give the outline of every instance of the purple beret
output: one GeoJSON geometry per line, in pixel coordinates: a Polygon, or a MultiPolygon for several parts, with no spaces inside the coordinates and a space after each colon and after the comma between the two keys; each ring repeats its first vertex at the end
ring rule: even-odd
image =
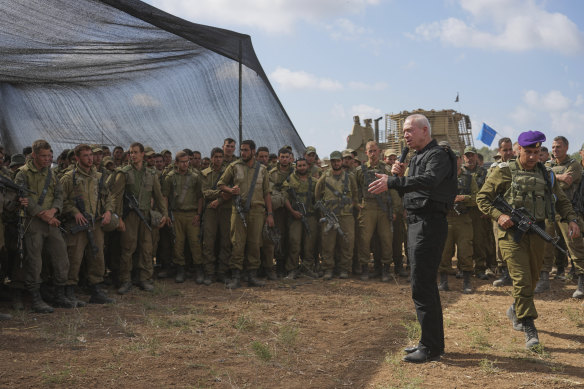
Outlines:
{"type": "Polygon", "coordinates": [[[546,136],[542,132],[536,131],[527,131],[520,134],[518,138],[518,142],[520,146],[525,147],[540,147],[542,143],[546,141],[546,136]]]}

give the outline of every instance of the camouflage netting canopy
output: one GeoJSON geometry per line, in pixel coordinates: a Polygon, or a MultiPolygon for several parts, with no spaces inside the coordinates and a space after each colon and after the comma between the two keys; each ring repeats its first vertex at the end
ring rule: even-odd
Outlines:
{"type": "Polygon", "coordinates": [[[249,36],[217,28],[190,23],[136,0],[0,0],[0,141],[10,153],[20,151],[36,139],[43,138],[49,141],[56,153],[80,143],[97,143],[127,147],[136,140],[159,151],[166,148],[173,152],[185,148],[200,150],[206,156],[214,146],[220,146],[226,136],[238,140],[239,118],[239,63],[242,63],[242,109],[243,139],[255,139],[258,146],[264,145],[275,151],[279,147],[289,143],[297,154],[304,151],[304,145],[269,82],[256,56],[249,36]]]}

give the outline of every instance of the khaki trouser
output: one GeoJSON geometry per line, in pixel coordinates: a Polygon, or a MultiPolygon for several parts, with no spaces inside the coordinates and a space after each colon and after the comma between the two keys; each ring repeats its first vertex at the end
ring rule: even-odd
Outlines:
{"type": "Polygon", "coordinates": [[[338,257],[338,269],[341,271],[349,271],[351,266],[351,261],[353,253],[354,237],[354,217],[351,215],[345,215],[341,216],[338,216],[340,226],[345,235],[345,239],[341,238],[336,229],[332,228],[325,233],[326,223],[323,223],[321,236],[322,248],[322,270],[333,270],[335,266],[335,258],[334,256],[336,243],[339,243],[341,248],[341,254],[339,259],[338,257]]]}
{"type": "Polygon", "coordinates": [[[30,290],[34,290],[39,288],[41,283],[41,274],[43,266],[42,259],[43,248],[48,252],[51,264],[53,283],[58,286],[62,286],[66,284],[69,270],[69,263],[66,244],[61,233],[57,227],[50,226],[39,218],[33,217],[26,220],[28,227],[24,237],[25,255],[24,266],[25,270],[24,279],[25,287],[30,290]]]}
{"type": "Polygon", "coordinates": [[[208,275],[213,275],[217,266],[217,273],[226,273],[229,269],[229,261],[231,254],[230,225],[231,225],[231,208],[206,208],[203,220],[203,243],[202,252],[205,271],[208,275]],[[217,239],[219,239],[219,252],[218,257],[215,255],[217,246],[217,239]]]}
{"type": "Polygon", "coordinates": [[[495,242],[496,254],[496,258],[498,267],[502,268],[507,266],[506,262],[503,258],[500,250],[498,238],[499,231],[498,222],[496,221],[492,221],[492,226],[493,234],[495,242]]]}
{"type": "Polygon", "coordinates": [[[87,279],[90,285],[94,285],[103,282],[103,276],[105,271],[104,254],[103,250],[104,246],[104,233],[99,222],[96,222],[93,228],[93,235],[95,244],[98,250],[95,255],[90,244],[87,231],[81,231],[75,234],[67,234],[66,237],[67,250],[70,264],[69,269],[67,285],[77,285],[79,281],[79,272],[85,255],[86,263],[87,279]]]}
{"type": "Polygon", "coordinates": [[[458,261],[458,268],[462,271],[473,271],[473,224],[470,215],[468,213],[460,215],[447,215],[448,229],[448,233],[443,252],[441,262],[439,268],[439,273],[448,272],[452,267],[452,258],[455,252],[455,245],[458,261]]]}
{"type": "Polygon", "coordinates": [[[247,228],[243,226],[242,220],[233,206],[231,216],[231,229],[230,234],[232,246],[232,254],[230,264],[231,269],[243,270],[244,261],[244,257],[247,258],[247,270],[258,270],[260,263],[260,249],[263,239],[262,235],[265,218],[264,208],[260,206],[253,206],[251,210],[245,215],[247,228]]]}
{"type": "Polygon", "coordinates": [[[515,307],[517,318],[522,319],[528,317],[536,319],[538,315],[534,303],[533,292],[539,277],[543,262],[543,254],[545,241],[535,234],[525,234],[518,244],[513,239],[513,230],[505,232],[507,233],[500,232],[499,246],[503,257],[506,260],[510,276],[513,282],[513,290],[512,295],[515,300],[515,307]]]}
{"type": "Polygon", "coordinates": [[[121,236],[121,244],[122,250],[119,269],[119,279],[121,283],[130,282],[132,270],[132,256],[137,250],[137,263],[138,277],[139,281],[151,280],[153,272],[152,249],[152,234],[134,211],[130,211],[124,220],[126,229],[121,236]]]}
{"type": "Polygon", "coordinates": [[[197,212],[193,211],[182,212],[180,211],[174,211],[174,229],[176,237],[174,247],[173,262],[180,266],[185,266],[185,243],[188,242],[194,266],[203,264],[202,258],[201,246],[199,238],[200,226],[193,224],[193,220],[197,212]]]}
{"type": "Polygon", "coordinates": [[[489,245],[494,244],[493,240],[490,240],[488,236],[491,230],[491,219],[484,218],[482,213],[478,209],[477,207],[470,207],[469,213],[472,220],[473,230],[473,255],[475,263],[475,272],[484,272],[487,268],[487,257],[490,253],[492,254],[495,250],[489,249],[489,245]]]}
{"type": "Polygon", "coordinates": [[[290,271],[298,268],[299,264],[299,257],[302,256],[302,262],[307,268],[312,270],[314,267],[314,255],[319,229],[318,221],[316,216],[306,216],[306,220],[310,230],[310,234],[307,233],[301,220],[290,216],[288,222],[288,232],[289,230],[288,241],[289,253],[286,264],[286,271],[290,271]]]}
{"type": "Polygon", "coordinates": [[[364,201],[364,206],[361,210],[359,216],[359,229],[358,233],[359,245],[359,260],[362,265],[368,264],[370,259],[371,240],[376,230],[381,247],[381,263],[389,265],[392,261],[392,239],[393,241],[392,233],[393,221],[389,218],[388,214],[381,209],[374,199],[364,201]]]}
{"type": "MultiPolygon", "coordinates": [[[[574,261],[575,269],[577,275],[584,274],[584,241],[582,237],[572,238],[569,235],[569,223],[560,221],[560,216],[556,214],[556,219],[555,223],[550,223],[546,222],[546,230],[552,237],[556,237],[556,228],[562,234],[570,255],[574,261]]],[[[555,256],[554,253],[554,248],[552,244],[546,244],[545,247],[542,271],[550,272],[554,263],[555,256]]],[[[566,267],[568,265],[567,258],[563,258],[566,260],[555,264],[566,267]]]]}

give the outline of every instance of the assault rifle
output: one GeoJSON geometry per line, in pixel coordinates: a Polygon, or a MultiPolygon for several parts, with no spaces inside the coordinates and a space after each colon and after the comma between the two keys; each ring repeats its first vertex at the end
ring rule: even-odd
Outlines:
{"type": "Polygon", "coordinates": [[[327,232],[332,229],[335,229],[340,236],[345,240],[348,240],[345,234],[342,230],[338,218],[335,213],[326,207],[322,200],[320,200],[315,203],[315,208],[321,212],[322,218],[318,221],[321,223],[327,223],[324,229],[324,232],[327,232]]]}
{"type": "MultiPolygon", "coordinates": [[[[22,269],[24,257],[24,244],[23,246],[25,230],[24,225],[25,213],[23,207],[19,205],[17,224],[18,239],[17,240],[17,251],[19,256],[20,262],[20,266],[22,269]]],[[[16,193],[17,197],[17,201],[21,198],[26,197],[26,194],[37,194],[23,186],[18,185],[9,179],[1,175],[0,176],[0,188],[5,190],[9,190],[16,193]]]]}
{"type": "MultiPolygon", "coordinates": [[[[236,195],[234,198],[233,203],[238,214],[242,221],[244,228],[247,228],[247,223],[245,217],[244,207],[242,203],[241,195],[236,195]]],[[[249,195],[253,195],[250,192],[249,195]]]]}
{"type": "Polygon", "coordinates": [[[142,212],[139,208],[139,205],[137,200],[134,194],[130,195],[126,193],[125,192],[124,197],[126,200],[128,209],[135,212],[140,219],[145,225],[148,229],[148,230],[152,232],[152,229],[143,213],[142,212]]]}
{"type": "Polygon", "coordinates": [[[288,192],[291,196],[294,203],[293,206],[294,209],[301,213],[301,221],[304,227],[307,234],[308,235],[312,234],[311,233],[310,228],[306,218],[307,212],[305,204],[299,201],[296,192],[294,188],[290,187],[289,186],[288,191],[288,192]]]}
{"type": "Polygon", "coordinates": [[[550,243],[559,251],[571,258],[570,254],[558,244],[559,236],[554,238],[551,236],[543,229],[536,224],[535,218],[532,217],[526,209],[522,207],[515,209],[499,194],[492,203],[493,206],[504,214],[509,215],[514,225],[515,232],[513,238],[516,243],[519,243],[524,235],[529,232],[533,232],[539,236],[545,241],[550,243]]]}
{"type": "Polygon", "coordinates": [[[280,254],[281,248],[280,244],[281,240],[281,235],[279,229],[276,227],[270,227],[269,228],[267,224],[264,224],[263,231],[263,237],[271,241],[274,245],[275,251],[280,254]]]}
{"type": "Polygon", "coordinates": [[[96,244],[94,235],[93,230],[95,221],[93,216],[89,214],[86,210],[85,203],[82,196],[78,196],[74,199],[75,201],[75,205],[86,219],[87,223],[81,225],[77,224],[70,228],[71,235],[82,231],[86,231],[89,243],[91,247],[93,254],[96,255],[99,250],[96,244]]]}

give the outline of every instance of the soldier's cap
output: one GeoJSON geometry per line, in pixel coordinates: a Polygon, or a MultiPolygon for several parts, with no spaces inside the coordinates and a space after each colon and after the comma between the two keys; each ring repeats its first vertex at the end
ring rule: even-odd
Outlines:
{"type": "Polygon", "coordinates": [[[99,153],[99,152],[103,153],[104,150],[100,147],[102,146],[97,145],[93,145],[91,146],[92,148],[92,152],[95,153],[99,153]]]}
{"type": "Polygon", "coordinates": [[[347,149],[342,151],[342,158],[349,157],[353,158],[353,155],[351,151],[347,149]]]}
{"type": "Polygon", "coordinates": [[[330,160],[341,160],[342,158],[342,153],[339,151],[333,151],[330,155],[330,160]]]}
{"type": "Polygon", "coordinates": [[[307,148],[306,146],[305,152],[304,154],[306,155],[312,153],[316,153],[316,148],[312,146],[308,146],[307,148]]]}
{"type": "Polygon", "coordinates": [[[475,147],[471,146],[467,146],[464,150],[464,154],[470,153],[477,154],[477,149],[475,147]]]}
{"type": "Polygon", "coordinates": [[[518,142],[520,146],[525,147],[540,147],[542,143],[546,141],[546,136],[542,132],[538,131],[527,131],[521,133],[518,138],[518,142]]]}
{"type": "Polygon", "coordinates": [[[11,161],[9,167],[11,168],[15,166],[20,166],[25,164],[26,163],[26,159],[24,155],[22,154],[13,154],[11,157],[11,161]]]}
{"type": "Polygon", "coordinates": [[[388,156],[387,157],[394,155],[397,156],[398,154],[396,150],[392,149],[388,149],[384,151],[384,156],[388,156]]]}
{"type": "Polygon", "coordinates": [[[161,151],[160,154],[163,155],[168,154],[172,154],[169,150],[165,149],[161,151]]]}
{"type": "Polygon", "coordinates": [[[445,147],[443,146],[450,147],[450,145],[448,141],[441,141],[437,144],[440,146],[445,147]]]}
{"type": "Polygon", "coordinates": [[[112,164],[114,164],[114,162],[113,158],[108,156],[109,157],[104,157],[102,163],[103,161],[103,165],[106,166],[111,163],[112,164]]]}
{"type": "Polygon", "coordinates": [[[150,146],[146,146],[145,148],[144,146],[144,152],[145,156],[149,157],[154,155],[155,153],[154,149],[151,147],[150,146]]]}
{"type": "Polygon", "coordinates": [[[330,160],[326,158],[324,158],[321,162],[321,168],[328,167],[330,162],[330,160]]]}

